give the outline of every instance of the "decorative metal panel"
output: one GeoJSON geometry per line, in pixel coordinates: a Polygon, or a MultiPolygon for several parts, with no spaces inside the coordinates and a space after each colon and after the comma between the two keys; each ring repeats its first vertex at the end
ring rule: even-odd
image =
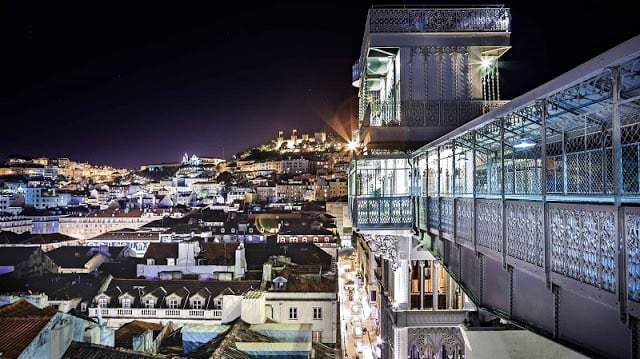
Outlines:
{"type": "Polygon", "coordinates": [[[456,236],[459,240],[470,242],[472,241],[473,221],[473,199],[464,198],[456,199],[456,236]]]}
{"type": "Polygon", "coordinates": [[[371,33],[380,32],[475,32],[479,31],[500,32],[509,32],[510,13],[508,8],[493,7],[495,8],[468,8],[464,9],[430,8],[397,9],[391,8],[375,8],[370,10],[368,26],[371,33]]]}
{"type": "Polygon", "coordinates": [[[424,197],[422,196],[418,198],[420,203],[419,206],[420,210],[419,219],[419,228],[423,230],[427,230],[428,223],[426,215],[427,215],[428,197],[424,197]]]}
{"type": "Polygon", "coordinates": [[[492,250],[499,253],[502,253],[502,221],[501,204],[499,200],[477,200],[476,206],[477,216],[477,231],[476,236],[477,244],[481,246],[492,250]]]}
{"type": "Polygon", "coordinates": [[[437,229],[439,225],[439,201],[438,197],[429,197],[428,200],[428,210],[429,208],[428,224],[431,229],[437,229]]]}
{"type": "Polygon", "coordinates": [[[544,209],[543,204],[539,202],[521,201],[508,201],[506,204],[506,225],[507,247],[507,254],[512,257],[519,259],[540,267],[544,267],[544,238],[543,234],[544,228],[544,209]]]}
{"type": "Polygon", "coordinates": [[[411,224],[413,220],[413,214],[411,197],[406,196],[402,197],[382,197],[360,198],[356,199],[357,203],[357,213],[356,217],[358,226],[367,225],[381,226],[388,225],[391,227],[395,225],[404,225],[411,224]]]}
{"type": "Polygon", "coordinates": [[[628,298],[636,302],[640,302],[640,213],[636,210],[625,209],[625,238],[627,249],[627,265],[628,287],[628,298]]]}
{"type": "Polygon", "coordinates": [[[454,229],[453,227],[454,223],[453,212],[454,198],[446,198],[442,197],[441,200],[441,229],[443,233],[452,234],[454,229]]]}
{"type": "Polygon", "coordinates": [[[617,284],[616,267],[616,227],[614,207],[593,206],[573,204],[569,205],[552,204],[549,209],[549,226],[552,251],[552,271],[610,292],[615,292],[617,284]]]}
{"type": "Polygon", "coordinates": [[[463,358],[465,346],[459,327],[455,326],[447,327],[434,327],[408,328],[408,342],[409,346],[408,351],[410,357],[429,358],[439,357],[440,354],[444,352],[451,358],[463,358]]]}

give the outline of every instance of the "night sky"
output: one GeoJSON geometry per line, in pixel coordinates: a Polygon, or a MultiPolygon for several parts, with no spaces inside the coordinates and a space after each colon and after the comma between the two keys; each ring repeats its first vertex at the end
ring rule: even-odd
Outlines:
{"type": "MultiPolygon", "coordinates": [[[[185,2],[106,2],[30,1],[0,2],[0,160],[11,154],[54,157],[65,156],[80,160],[133,168],[143,163],[179,160],[183,152],[229,157],[238,151],[273,138],[279,129],[309,131],[328,128],[327,123],[338,119],[346,125],[355,91],[350,85],[351,66],[358,57],[367,10],[372,3],[343,0],[339,2],[259,3],[231,1],[221,7],[216,0],[199,3],[185,2]]],[[[512,10],[512,48],[501,61],[502,98],[513,98],[541,84],[640,32],[640,24],[628,1],[586,1],[507,1],[512,10]]]]}

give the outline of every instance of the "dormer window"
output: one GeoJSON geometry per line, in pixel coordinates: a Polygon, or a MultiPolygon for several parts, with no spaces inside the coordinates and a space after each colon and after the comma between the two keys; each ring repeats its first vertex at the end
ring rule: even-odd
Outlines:
{"type": "Polygon", "coordinates": [[[98,307],[103,308],[107,308],[108,306],[108,299],[106,297],[102,297],[98,299],[98,307]]]}
{"type": "Polygon", "coordinates": [[[196,300],[192,300],[191,307],[194,309],[202,309],[203,305],[202,306],[202,301],[199,299],[194,299],[196,300]]]}
{"type": "Polygon", "coordinates": [[[154,308],[155,306],[155,300],[150,298],[148,299],[146,299],[144,304],[145,306],[145,308],[154,308]]]}
{"type": "Polygon", "coordinates": [[[249,233],[253,233],[253,228],[249,228],[248,231],[249,233]]]}
{"type": "Polygon", "coordinates": [[[128,297],[124,297],[126,298],[122,298],[121,303],[122,308],[131,308],[131,299],[128,297]]]}
{"type": "Polygon", "coordinates": [[[179,307],[179,303],[178,299],[173,298],[171,299],[170,299],[168,303],[168,307],[172,309],[177,309],[179,307]]]}
{"type": "Polygon", "coordinates": [[[155,265],[155,259],[153,258],[148,258],[147,261],[147,265],[155,265]]]}
{"type": "Polygon", "coordinates": [[[175,266],[175,258],[167,258],[167,265],[173,266],[174,264],[175,266]]]}

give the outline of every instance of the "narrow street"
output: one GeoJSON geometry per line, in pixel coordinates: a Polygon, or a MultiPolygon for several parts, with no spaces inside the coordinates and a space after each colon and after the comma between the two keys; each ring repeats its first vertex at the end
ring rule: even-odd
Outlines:
{"type": "Polygon", "coordinates": [[[356,270],[357,266],[355,254],[352,248],[345,248],[339,257],[338,267],[339,271],[339,297],[341,309],[341,333],[343,350],[346,358],[376,359],[380,357],[380,352],[377,348],[380,341],[372,315],[364,285],[356,270]]]}

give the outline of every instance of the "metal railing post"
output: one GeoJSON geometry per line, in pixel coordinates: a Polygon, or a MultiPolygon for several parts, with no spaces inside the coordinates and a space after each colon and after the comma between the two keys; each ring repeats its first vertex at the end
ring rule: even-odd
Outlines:
{"type": "Polygon", "coordinates": [[[548,289],[551,289],[551,277],[550,273],[551,265],[551,245],[548,230],[548,214],[547,191],[547,159],[546,136],[547,104],[546,98],[540,102],[540,119],[541,124],[540,128],[541,148],[541,190],[543,206],[543,230],[542,232],[544,244],[544,258],[545,280],[548,289]]]}
{"type": "Polygon", "coordinates": [[[507,244],[506,235],[506,217],[505,194],[505,172],[504,151],[505,147],[504,136],[504,117],[498,121],[500,121],[500,147],[501,149],[500,154],[501,172],[500,176],[501,192],[501,202],[502,232],[502,251],[503,267],[506,269],[507,262],[506,257],[507,244]]]}
{"type": "Polygon", "coordinates": [[[611,67],[612,95],[611,121],[612,125],[612,141],[614,152],[614,161],[613,165],[615,186],[614,191],[614,205],[616,210],[617,228],[617,248],[618,254],[617,259],[618,291],[620,318],[623,322],[627,322],[626,313],[626,303],[627,297],[626,278],[627,274],[626,267],[626,251],[624,227],[624,210],[622,206],[621,201],[624,190],[624,180],[622,150],[622,133],[619,109],[620,97],[620,68],[617,66],[612,68],[611,67]]]}

